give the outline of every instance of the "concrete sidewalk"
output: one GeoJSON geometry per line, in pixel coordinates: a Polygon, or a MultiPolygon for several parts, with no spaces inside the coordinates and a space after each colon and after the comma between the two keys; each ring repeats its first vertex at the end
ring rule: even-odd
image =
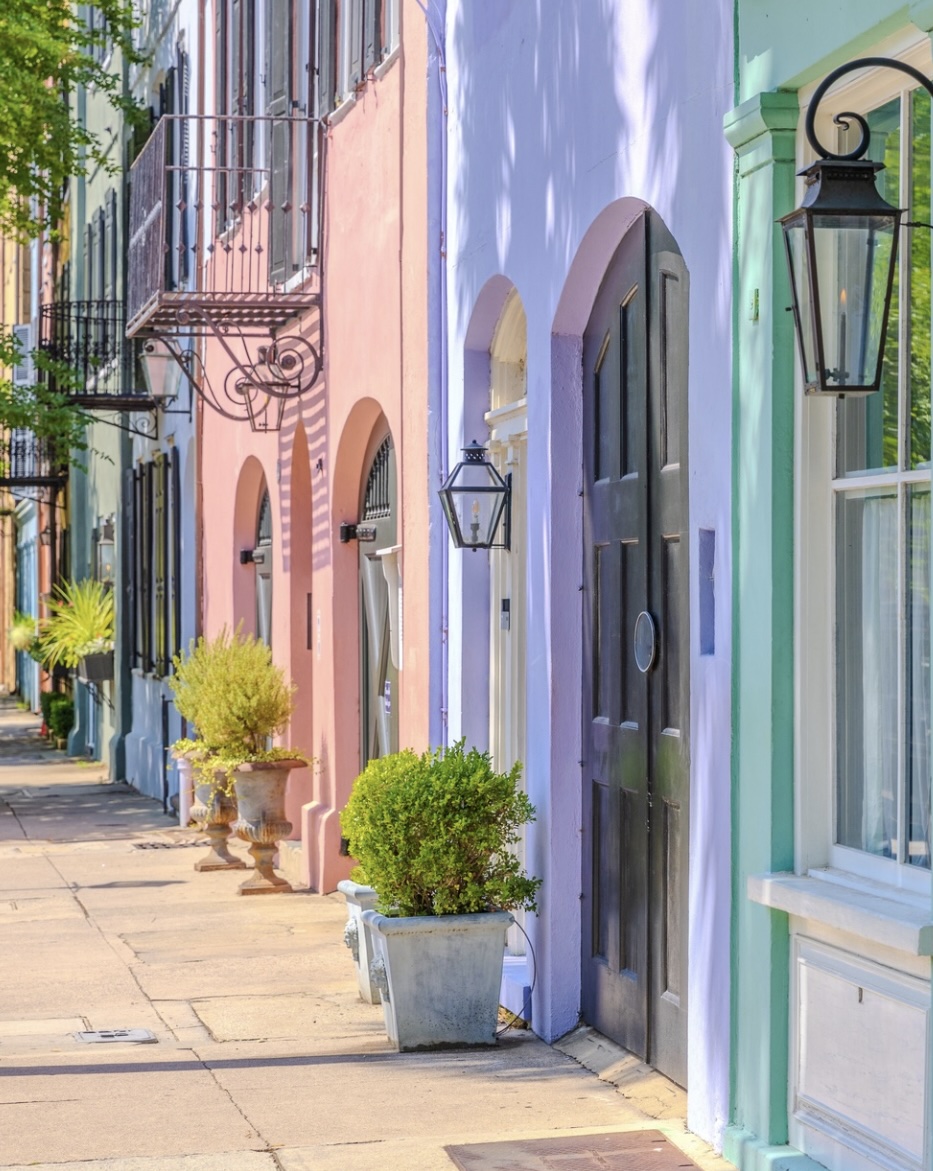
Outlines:
{"type": "Polygon", "coordinates": [[[729,1167],[684,1129],[685,1098],[680,1090],[583,1029],[570,1036],[560,1052],[526,1032],[508,1031],[494,1051],[398,1055],[386,1043],[381,1010],[358,1001],[352,961],[342,939],[346,916],[342,897],[306,893],[252,899],[235,896],[242,872],[195,873],[201,835],[180,829],[156,804],[123,785],[107,784],[100,766],[81,764],[41,745],[35,719],[6,701],[0,703],[0,1166],[108,1168],[128,1171],[452,1171],[444,1145],[577,1132],[649,1127],[659,1129],[708,1171],[729,1167]],[[150,1029],[157,1042],[84,1044],[71,1035],[79,1030],[150,1029]],[[603,1075],[585,1069],[570,1052],[603,1075]]]}

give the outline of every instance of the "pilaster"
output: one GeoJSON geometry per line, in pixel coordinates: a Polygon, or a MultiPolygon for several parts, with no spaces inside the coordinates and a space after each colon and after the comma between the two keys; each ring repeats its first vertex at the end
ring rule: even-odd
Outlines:
{"type": "Polygon", "coordinates": [[[796,135],[799,114],[797,93],[765,92],[745,102],[725,117],[725,133],[737,156],[734,279],[733,494],[733,850],[731,1126],[725,1137],[725,1154],[745,1168],[754,1147],[771,1167],[779,1149],[789,1157],[787,1134],[789,941],[786,916],[749,902],[745,887],[751,874],[794,868],[793,773],[794,371],[794,343],[780,225],[775,221],[794,207],[796,135]]]}

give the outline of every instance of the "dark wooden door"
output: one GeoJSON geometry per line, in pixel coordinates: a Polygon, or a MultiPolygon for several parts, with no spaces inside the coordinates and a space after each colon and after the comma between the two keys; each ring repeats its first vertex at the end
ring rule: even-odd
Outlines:
{"type": "Polygon", "coordinates": [[[610,264],[584,336],[584,556],[583,825],[583,1019],[684,1085],[686,1078],[686,943],[689,671],[686,478],[687,272],[674,242],[659,219],[647,212],[631,227],[610,264]]]}

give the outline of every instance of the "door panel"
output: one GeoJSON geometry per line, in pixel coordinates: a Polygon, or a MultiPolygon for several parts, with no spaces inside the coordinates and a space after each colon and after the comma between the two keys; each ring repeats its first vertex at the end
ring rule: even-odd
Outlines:
{"type": "Polygon", "coordinates": [[[647,319],[645,222],[643,217],[626,237],[613,263],[614,280],[601,288],[584,340],[585,484],[585,588],[592,604],[586,608],[584,639],[592,666],[584,676],[584,823],[599,835],[584,841],[583,955],[583,1011],[586,1019],[633,1051],[645,1053],[647,1037],[648,944],[647,925],[648,851],[644,829],[647,819],[647,692],[628,657],[632,625],[647,589],[647,448],[645,438],[647,399],[647,319]]]}
{"type": "Polygon", "coordinates": [[[687,884],[689,653],[686,475],[687,272],[665,227],[653,214],[645,214],[633,225],[615,254],[596,300],[583,341],[584,413],[584,585],[589,603],[584,609],[584,830],[582,1000],[585,1020],[683,1084],[686,1076],[686,904],[687,884]],[[655,658],[646,673],[635,662],[633,632],[640,612],[648,611],[655,626],[655,658]]]}
{"type": "Polygon", "coordinates": [[[388,436],[377,448],[367,473],[360,508],[360,524],[374,531],[374,539],[359,544],[360,618],[361,769],[371,760],[398,751],[398,674],[390,652],[389,595],[381,559],[376,555],[378,550],[394,547],[397,536],[397,496],[394,448],[388,436]]]}

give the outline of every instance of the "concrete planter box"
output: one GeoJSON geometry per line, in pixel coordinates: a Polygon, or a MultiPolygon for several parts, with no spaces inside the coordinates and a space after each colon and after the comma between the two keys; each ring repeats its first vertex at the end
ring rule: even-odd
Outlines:
{"type": "Polygon", "coordinates": [[[80,659],[77,674],[80,681],[86,683],[98,683],[114,680],[114,651],[86,654],[80,659]]]}
{"type": "Polygon", "coordinates": [[[372,964],[373,977],[381,992],[387,1033],[391,1042],[401,1051],[459,1046],[495,1045],[497,1017],[507,931],[514,918],[507,911],[454,916],[390,918],[370,909],[362,912],[362,922],[370,928],[375,954],[372,964]]]}
{"type": "Polygon", "coordinates": [[[356,883],[350,880],[343,880],[338,883],[338,891],[344,895],[347,907],[348,917],[344,932],[344,941],[351,951],[356,965],[360,998],[367,1003],[378,1004],[381,998],[378,988],[372,978],[370,967],[374,954],[370,928],[362,919],[362,912],[374,908],[379,896],[372,887],[356,883]]]}

